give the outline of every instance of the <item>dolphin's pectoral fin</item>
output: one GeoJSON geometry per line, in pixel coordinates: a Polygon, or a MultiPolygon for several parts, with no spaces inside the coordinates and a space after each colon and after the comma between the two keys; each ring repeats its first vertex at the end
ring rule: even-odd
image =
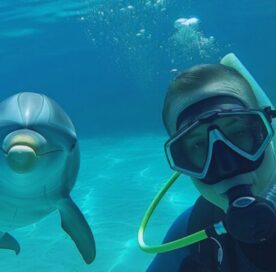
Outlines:
{"type": "Polygon", "coordinates": [[[94,238],[91,230],[86,220],[83,215],[79,209],[70,197],[62,199],[58,204],[58,208],[61,216],[61,221],[62,227],[69,235],[75,243],[84,260],[88,264],[92,263],[96,255],[96,251],[94,238]]]}
{"type": "Polygon", "coordinates": [[[16,239],[9,234],[7,233],[1,233],[3,234],[0,239],[0,249],[7,249],[15,251],[16,255],[18,255],[20,251],[20,246],[16,239]]]}

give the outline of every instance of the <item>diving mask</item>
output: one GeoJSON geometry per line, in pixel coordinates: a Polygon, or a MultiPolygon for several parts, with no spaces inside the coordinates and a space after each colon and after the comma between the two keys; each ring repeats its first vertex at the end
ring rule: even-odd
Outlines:
{"type": "Polygon", "coordinates": [[[165,145],[166,154],[170,165],[172,169],[201,180],[205,183],[210,184],[214,184],[224,179],[243,173],[255,170],[260,164],[262,160],[260,159],[271,140],[274,134],[271,124],[271,120],[276,116],[276,111],[272,110],[268,107],[262,110],[246,109],[240,107],[236,107],[225,110],[216,109],[199,114],[196,120],[192,121],[185,125],[165,145]]]}

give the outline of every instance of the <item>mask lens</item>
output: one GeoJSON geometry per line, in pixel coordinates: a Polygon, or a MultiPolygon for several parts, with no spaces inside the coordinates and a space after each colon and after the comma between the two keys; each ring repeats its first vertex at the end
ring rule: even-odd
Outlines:
{"type": "Polygon", "coordinates": [[[256,113],[240,113],[238,114],[230,114],[222,115],[214,122],[220,131],[225,137],[228,140],[236,147],[241,150],[253,156],[259,149],[262,145],[266,139],[268,135],[268,130],[267,121],[260,115],[256,113]]]}
{"type": "Polygon", "coordinates": [[[207,124],[202,124],[198,123],[198,124],[176,139],[170,144],[170,152],[173,162],[176,167],[186,169],[193,172],[202,172],[207,159],[209,142],[208,128],[207,124]]]}
{"type": "Polygon", "coordinates": [[[214,119],[206,121],[201,120],[194,123],[189,127],[178,133],[178,135],[168,142],[166,146],[168,156],[171,166],[176,170],[182,170],[201,174],[203,171],[207,161],[208,156],[210,131],[216,128],[222,135],[222,141],[227,141],[231,144],[231,148],[238,153],[244,152],[251,156],[256,154],[260,149],[269,136],[273,133],[269,123],[265,117],[261,112],[241,112],[237,113],[219,113],[214,119]]]}

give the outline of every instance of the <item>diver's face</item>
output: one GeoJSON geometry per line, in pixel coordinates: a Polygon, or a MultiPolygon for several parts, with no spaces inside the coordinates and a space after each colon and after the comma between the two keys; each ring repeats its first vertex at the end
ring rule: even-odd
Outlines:
{"type": "MultiPolygon", "coordinates": [[[[252,193],[257,196],[262,194],[265,189],[270,185],[273,179],[273,175],[275,174],[276,163],[274,151],[274,147],[276,143],[276,140],[273,140],[266,149],[263,160],[256,170],[241,174],[238,174],[215,184],[207,184],[195,178],[191,178],[195,186],[201,194],[202,196],[215,205],[226,211],[228,207],[228,199],[225,193],[226,189],[230,189],[230,188],[240,184],[252,184],[252,193]]],[[[205,130],[203,126],[203,131],[197,135],[191,135],[190,142],[187,147],[188,154],[193,154],[192,158],[195,165],[197,164],[202,165],[201,159],[204,157],[201,153],[204,148],[201,148],[208,144],[203,136],[205,130]]],[[[243,141],[243,146],[247,145],[252,146],[251,137],[243,133],[244,124],[237,122],[233,122],[225,125],[225,130],[233,131],[234,136],[233,140],[243,141]]],[[[176,113],[172,123],[173,124],[183,108],[179,106],[180,101],[186,101],[188,97],[180,96],[172,102],[171,108],[178,113],[176,113]]],[[[252,92],[248,92],[246,96],[242,99],[247,102],[247,106],[256,110],[259,106],[255,97],[252,92]]],[[[176,127],[168,125],[170,136],[174,135],[176,127]]],[[[201,100],[205,93],[199,92],[196,93],[202,97],[197,100],[201,100]]]]}
{"type": "Polygon", "coordinates": [[[211,185],[206,184],[199,180],[191,177],[193,183],[203,197],[226,212],[228,208],[228,199],[225,193],[226,190],[237,185],[246,184],[252,184],[252,193],[256,196],[260,196],[267,187],[273,182],[273,178],[275,173],[275,169],[276,161],[274,151],[274,142],[272,142],[267,148],[265,152],[264,158],[260,166],[254,171],[235,176],[229,179],[224,180],[219,183],[211,185]]]}
{"type": "MultiPolygon", "coordinates": [[[[275,172],[276,161],[274,151],[274,147],[276,143],[276,139],[274,139],[267,147],[265,151],[263,160],[257,169],[242,174],[238,174],[214,184],[207,184],[196,178],[191,178],[195,186],[203,197],[226,212],[228,208],[228,198],[226,195],[226,191],[237,185],[248,184],[252,184],[252,193],[257,196],[261,195],[264,191],[272,183],[275,172]]],[[[187,145],[188,154],[193,154],[192,158],[194,164],[202,165],[201,159],[205,157],[202,154],[202,150],[206,150],[205,146],[209,144],[206,140],[206,135],[203,134],[207,131],[202,125],[202,128],[197,135],[191,135],[191,136],[187,145]]],[[[232,141],[240,141],[242,146],[248,145],[248,151],[253,144],[252,137],[246,134],[251,130],[243,130],[248,124],[241,123],[240,121],[236,122],[233,120],[229,120],[230,123],[224,124],[223,130],[227,131],[229,128],[228,136],[232,131],[234,136],[232,141]]],[[[249,107],[255,109],[259,108],[257,103],[255,97],[248,96],[246,99],[249,107]]],[[[252,126],[251,122],[248,126],[252,126]]]]}
{"type": "Polygon", "coordinates": [[[239,115],[234,117],[230,117],[225,120],[219,120],[215,122],[207,123],[200,126],[195,130],[191,130],[186,136],[185,141],[183,141],[183,150],[185,154],[191,154],[190,159],[191,163],[198,169],[200,169],[204,163],[208,154],[209,136],[210,132],[209,128],[212,126],[219,127],[223,132],[232,142],[238,146],[242,146],[246,150],[252,150],[254,145],[254,141],[253,136],[251,132],[252,128],[250,128],[251,124],[250,121],[245,118],[239,118],[239,115]]]}

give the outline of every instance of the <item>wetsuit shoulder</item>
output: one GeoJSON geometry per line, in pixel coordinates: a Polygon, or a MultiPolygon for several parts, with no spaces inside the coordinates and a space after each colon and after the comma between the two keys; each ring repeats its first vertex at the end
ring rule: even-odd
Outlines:
{"type": "MultiPolygon", "coordinates": [[[[169,272],[167,271],[174,272],[179,271],[180,267],[182,267],[185,261],[186,257],[188,261],[190,254],[190,247],[187,247],[164,253],[157,254],[153,261],[147,270],[147,272],[169,272]]],[[[177,218],[167,233],[163,243],[169,242],[183,237],[187,235],[187,231],[190,217],[193,207],[190,207],[183,213],[177,218]]]]}

